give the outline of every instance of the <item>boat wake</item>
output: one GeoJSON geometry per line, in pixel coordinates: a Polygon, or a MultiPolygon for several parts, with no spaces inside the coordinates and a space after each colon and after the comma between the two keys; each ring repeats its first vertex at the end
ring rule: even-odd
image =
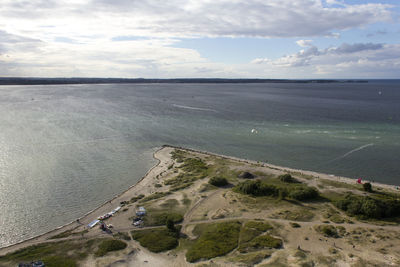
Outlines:
{"type": "Polygon", "coordinates": [[[181,105],[173,104],[174,107],[185,109],[196,110],[206,111],[217,112],[216,110],[212,109],[205,108],[193,107],[181,105]]]}
{"type": "Polygon", "coordinates": [[[373,146],[374,144],[375,143],[372,143],[368,144],[361,146],[346,153],[342,155],[327,162],[328,163],[330,163],[344,158],[350,155],[351,154],[361,150],[370,146],[373,146]]]}

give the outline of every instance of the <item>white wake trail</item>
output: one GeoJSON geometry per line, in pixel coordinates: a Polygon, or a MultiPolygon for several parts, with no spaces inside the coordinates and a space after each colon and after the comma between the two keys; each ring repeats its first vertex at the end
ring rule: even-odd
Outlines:
{"type": "Polygon", "coordinates": [[[217,112],[216,110],[212,109],[205,108],[193,107],[181,105],[173,104],[174,108],[175,107],[186,109],[195,110],[208,111],[217,112]]]}
{"type": "Polygon", "coordinates": [[[375,145],[373,144],[375,143],[371,143],[369,144],[368,144],[361,146],[346,153],[341,156],[338,157],[329,161],[328,163],[344,158],[353,153],[361,150],[367,147],[375,145]]]}

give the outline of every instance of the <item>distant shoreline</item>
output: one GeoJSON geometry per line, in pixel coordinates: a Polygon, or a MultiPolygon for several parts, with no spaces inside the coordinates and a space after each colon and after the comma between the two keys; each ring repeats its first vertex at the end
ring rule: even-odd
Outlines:
{"type": "Polygon", "coordinates": [[[368,83],[368,80],[350,79],[283,79],[259,79],[255,78],[249,79],[245,79],[237,78],[239,79],[211,78],[183,78],[161,79],[127,78],[45,78],[23,77],[0,77],[0,85],[35,85],[80,84],[139,84],[143,83],[147,84],[152,83],[162,84],[167,83],[187,83],[192,84],[194,83],[207,84],[241,83],[368,83]]]}

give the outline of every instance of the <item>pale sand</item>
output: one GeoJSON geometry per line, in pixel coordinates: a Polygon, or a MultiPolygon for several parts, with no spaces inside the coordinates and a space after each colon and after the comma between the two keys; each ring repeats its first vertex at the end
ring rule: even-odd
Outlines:
{"type": "MultiPolygon", "coordinates": [[[[133,197],[142,194],[147,195],[159,191],[167,190],[162,188],[156,188],[154,185],[159,181],[158,177],[170,175],[169,167],[173,162],[169,153],[175,149],[175,147],[169,146],[165,146],[154,153],[154,158],[159,161],[141,180],[127,190],[86,215],[80,219],[80,224],[74,222],[39,236],[11,246],[0,249],[0,256],[30,245],[46,242],[60,241],[61,239],[48,240],[48,238],[68,230],[80,231],[85,229],[86,225],[100,216],[116,208],[123,201],[128,201],[133,197]]],[[[235,161],[259,165],[279,171],[288,172],[295,172],[325,179],[353,184],[355,183],[355,179],[340,177],[309,171],[299,170],[270,164],[210,153],[208,152],[176,147],[176,148],[189,151],[195,153],[199,153],[207,155],[216,156],[235,161]]],[[[178,258],[174,260],[169,257],[165,254],[158,254],[152,253],[142,248],[134,257],[126,258],[127,264],[134,266],[135,263],[148,261],[149,266],[166,266],[170,265],[173,266],[183,264],[186,260],[178,258]]],[[[114,226],[114,232],[131,230],[132,228],[128,219],[132,214],[133,206],[129,212],[118,212],[111,219],[107,220],[107,224],[112,223],[114,226]]],[[[84,237],[108,237],[98,227],[94,227],[84,237]]],[[[396,191],[394,186],[377,183],[373,183],[373,186],[384,188],[389,190],[396,191]]],[[[135,242],[130,249],[136,249],[140,246],[135,242]]],[[[69,237],[65,239],[71,239],[74,237],[69,237]]]]}

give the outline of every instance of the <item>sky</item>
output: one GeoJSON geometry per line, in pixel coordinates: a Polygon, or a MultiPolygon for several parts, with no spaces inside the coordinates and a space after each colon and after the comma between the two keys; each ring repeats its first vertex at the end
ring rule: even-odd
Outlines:
{"type": "Polygon", "coordinates": [[[0,0],[0,77],[98,77],[149,78],[284,78],[289,79],[400,78],[400,0],[220,0],[4,0],[0,0]]]}

